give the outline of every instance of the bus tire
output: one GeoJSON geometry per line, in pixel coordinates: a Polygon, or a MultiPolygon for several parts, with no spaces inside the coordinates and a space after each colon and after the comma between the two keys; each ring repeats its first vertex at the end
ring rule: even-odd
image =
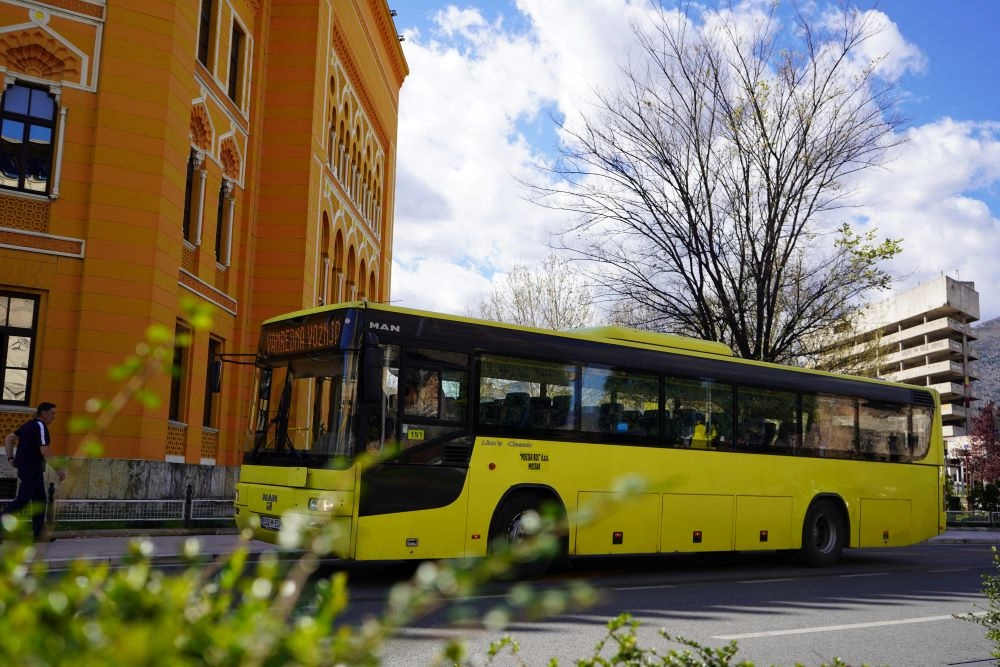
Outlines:
{"type": "MultiPolygon", "coordinates": [[[[509,498],[501,505],[494,517],[490,536],[491,554],[506,553],[508,549],[513,549],[530,537],[525,532],[523,522],[526,516],[533,512],[541,515],[543,503],[550,499],[534,493],[520,493],[509,498]]],[[[525,559],[516,558],[507,572],[507,578],[530,579],[539,577],[547,571],[556,559],[554,554],[534,553],[525,559]]]]}
{"type": "Polygon", "coordinates": [[[841,508],[833,500],[821,498],[813,502],[806,515],[803,528],[801,556],[805,563],[814,567],[830,567],[838,561],[846,543],[846,526],[841,508]]]}

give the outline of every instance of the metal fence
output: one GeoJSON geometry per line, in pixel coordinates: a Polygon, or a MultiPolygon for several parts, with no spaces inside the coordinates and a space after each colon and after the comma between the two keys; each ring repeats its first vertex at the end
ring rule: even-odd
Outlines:
{"type": "Polygon", "coordinates": [[[183,521],[186,501],[182,500],[79,500],[55,499],[53,517],[56,522],[82,522],[105,521],[123,522],[172,521],[183,521]]]}
{"type": "Polygon", "coordinates": [[[952,526],[993,527],[1000,526],[1000,512],[994,512],[982,510],[970,510],[966,511],[947,511],[947,525],[952,526]]]}
{"type": "Polygon", "coordinates": [[[57,522],[88,522],[103,521],[126,522],[185,522],[225,520],[233,518],[233,501],[222,499],[199,499],[191,498],[183,500],[78,500],[56,499],[53,510],[53,519],[57,522]]]}
{"type": "MultiPolygon", "coordinates": [[[[49,523],[96,523],[103,522],[126,523],[182,523],[189,525],[201,521],[226,521],[234,518],[233,499],[205,498],[194,498],[192,486],[188,486],[185,499],[107,500],[54,498],[55,488],[51,483],[48,489],[48,500],[46,510],[46,518],[49,523]]],[[[0,499],[0,504],[7,502],[0,499]]]]}

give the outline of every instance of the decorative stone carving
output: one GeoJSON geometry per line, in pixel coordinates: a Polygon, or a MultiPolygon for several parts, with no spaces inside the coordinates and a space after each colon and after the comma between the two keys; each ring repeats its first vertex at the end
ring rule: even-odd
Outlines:
{"type": "Polygon", "coordinates": [[[239,148],[235,140],[231,137],[226,137],[222,142],[220,149],[220,160],[223,170],[224,175],[231,180],[239,180],[242,164],[239,148]]]}
{"type": "Polygon", "coordinates": [[[79,56],[42,29],[32,29],[0,34],[0,63],[10,70],[31,76],[53,80],[80,81],[82,65],[79,56]]]}
{"type": "Polygon", "coordinates": [[[207,111],[204,105],[198,104],[193,107],[191,111],[190,128],[190,134],[192,141],[201,151],[210,152],[214,138],[214,131],[207,111]]]}

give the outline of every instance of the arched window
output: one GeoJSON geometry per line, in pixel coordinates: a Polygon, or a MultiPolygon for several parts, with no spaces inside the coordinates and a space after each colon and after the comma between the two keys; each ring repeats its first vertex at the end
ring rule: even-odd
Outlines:
{"type": "Polygon", "coordinates": [[[54,149],[54,134],[56,111],[56,100],[46,89],[15,83],[4,91],[0,116],[2,124],[0,131],[0,186],[23,191],[49,193],[54,149]]]}
{"type": "Polygon", "coordinates": [[[336,234],[333,259],[334,271],[332,278],[333,284],[332,294],[334,299],[338,301],[345,300],[345,289],[343,284],[344,272],[344,242],[341,230],[337,230],[336,234]]]}

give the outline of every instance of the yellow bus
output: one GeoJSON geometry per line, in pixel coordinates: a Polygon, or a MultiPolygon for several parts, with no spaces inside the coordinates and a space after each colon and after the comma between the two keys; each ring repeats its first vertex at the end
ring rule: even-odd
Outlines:
{"type": "Polygon", "coordinates": [[[259,539],[276,542],[283,525],[333,525],[346,537],[335,555],[354,560],[438,559],[487,555],[496,540],[519,540],[523,516],[547,503],[559,507],[568,521],[564,556],[798,549],[812,566],[832,566],[844,549],[910,545],[939,534],[945,527],[943,448],[939,396],[927,388],[739,359],[723,344],[615,327],[566,332],[542,330],[355,301],[306,310],[265,321],[257,354],[253,413],[235,501],[236,523],[259,539]],[[621,479],[639,476],[645,485],[623,503],[608,503],[621,479]],[[592,505],[607,507],[592,521],[580,521],[578,510],[592,505]]]}

